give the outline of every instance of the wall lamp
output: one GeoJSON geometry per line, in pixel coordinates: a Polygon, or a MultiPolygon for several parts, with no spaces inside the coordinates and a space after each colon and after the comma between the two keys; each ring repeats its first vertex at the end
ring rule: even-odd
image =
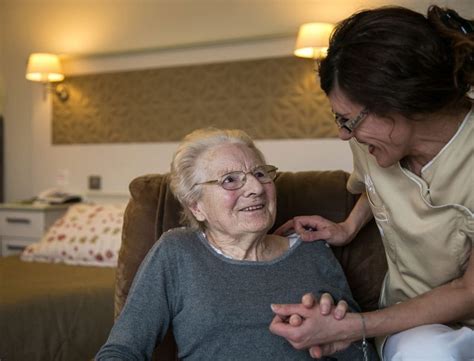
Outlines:
{"type": "Polygon", "coordinates": [[[69,96],[67,89],[63,84],[59,84],[53,87],[53,82],[61,82],[65,78],[61,66],[59,58],[57,55],[45,53],[33,53],[29,56],[26,74],[26,79],[32,81],[44,83],[44,98],[47,98],[48,91],[55,93],[61,101],[66,101],[69,96]]]}
{"type": "Polygon", "coordinates": [[[312,22],[314,23],[307,23],[300,26],[294,51],[294,55],[299,57],[317,59],[322,58],[326,56],[329,44],[329,37],[335,25],[328,23],[312,22]]]}

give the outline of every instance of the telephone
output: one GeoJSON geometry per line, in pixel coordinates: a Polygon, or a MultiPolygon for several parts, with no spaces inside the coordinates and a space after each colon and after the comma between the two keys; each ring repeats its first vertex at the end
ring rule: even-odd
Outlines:
{"type": "Polygon", "coordinates": [[[80,195],[73,194],[62,191],[56,188],[51,188],[46,190],[39,193],[34,202],[52,204],[50,205],[68,203],[81,202],[82,200],[80,195]]]}

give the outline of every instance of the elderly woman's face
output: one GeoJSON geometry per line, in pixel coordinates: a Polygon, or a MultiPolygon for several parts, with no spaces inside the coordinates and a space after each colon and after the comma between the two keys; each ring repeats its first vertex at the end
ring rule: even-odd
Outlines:
{"type": "MultiPolygon", "coordinates": [[[[275,187],[273,182],[262,184],[251,174],[247,174],[247,181],[243,187],[236,190],[225,190],[218,184],[207,184],[201,185],[202,191],[200,199],[190,208],[197,220],[205,223],[207,229],[213,232],[237,238],[241,235],[251,233],[266,233],[274,223],[276,212],[276,194],[275,187]]],[[[201,173],[203,181],[219,179],[225,174],[236,171],[251,172],[255,167],[263,165],[256,154],[245,145],[237,144],[223,144],[210,149],[199,158],[196,166],[201,173]]]]}

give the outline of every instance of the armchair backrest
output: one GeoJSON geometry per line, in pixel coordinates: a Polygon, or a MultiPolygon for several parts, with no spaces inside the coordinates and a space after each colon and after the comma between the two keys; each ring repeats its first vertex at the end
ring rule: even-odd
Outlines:
{"type": "MultiPolygon", "coordinates": [[[[148,251],[165,230],[179,226],[181,207],[171,192],[169,185],[169,174],[153,174],[141,176],[133,180],[130,185],[131,198],[125,211],[121,248],[119,256],[116,278],[115,299],[115,316],[119,314],[124,304],[136,271],[148,251]]],[[[277,217],[273,230],[294,216],[316,214],[337,222],[344,221],[358,198],[346,190],[348,174],[342,171],[309,171],[307,172],[280,172],[275,181],[277,192],[277,217]]],[[[382,243],[375,223],[372,221],[361,230],[357,236],[349,245],[332,249],[344,270],[354,297],[364,311],[376,309],[381,286],[386,270],[386,261],[382,243]]],[[[173,342],[172,335],[168,335],[166,340],[162,343],[160,360],[176,360],[176,349],[173,342]]]]}

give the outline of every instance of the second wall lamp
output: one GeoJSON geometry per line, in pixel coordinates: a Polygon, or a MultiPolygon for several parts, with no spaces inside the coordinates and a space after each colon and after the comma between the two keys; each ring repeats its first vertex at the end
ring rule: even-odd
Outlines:
{"type": "Polygon", "coordinates": [[[64,73],[63,73],[59,57],[55,54],[43,53],[33,53],[29,56],[26,74],[26,79],[31,81],[42,82],[44,85],[44,94],[45,99],[49,90],[56,94],[61,101],[66,101],[69,96],[67,89],[62,83],[55,86],[51,83],[60,82],[64,79],[64,73]]]}

